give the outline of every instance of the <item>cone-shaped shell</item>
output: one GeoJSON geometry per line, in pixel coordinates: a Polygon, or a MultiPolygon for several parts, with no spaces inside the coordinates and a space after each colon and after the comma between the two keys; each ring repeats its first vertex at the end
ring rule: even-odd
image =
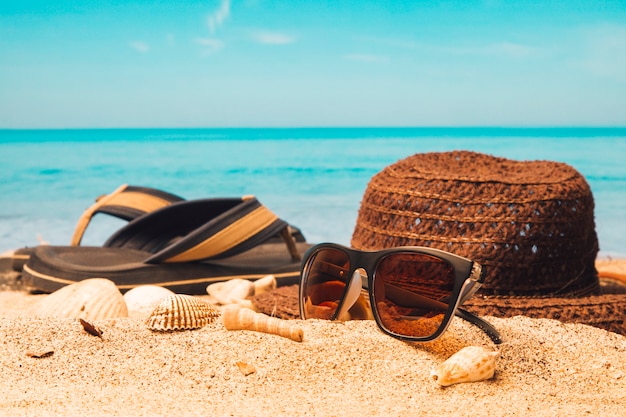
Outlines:
{"type": "Polygon", "coordinates": [[[100,278],[93,278],[84,280],[64,287],[46,296],[32,307],[31,313],[36,316],[45,317],[74,318],[81,318],[85,320],[97,320],[110,318],[127,317],[128,313],[127,306],[121,293],[111,280],[100,278]]]}
{"type": "Polygon", "coordinates": [[[224,326],[227,330],[249,330],[277,335],[288,338],[297,342],[303,342],[304,332],[301,326],[295,320],[285,320],[272,317],[232,304],[225,307],[223,311],[222,319],[224,326]]]}
{"type": "Polygon", "coordinates": [[[187,295],[175,294],[163,299],[148,318],[146,322],[149,329],[155,331],[170,331],[195,329],[203,327],[212,322],[219,316],[219,311],[211,306],[209,303],[197,297],[187,295]]]}
{"type": "Polygon", "coordinates": [[[482,381],[493,377],[496,369],[496,359],[500,352],[490,350],[477,346],[468,346],[459,351],[431,371],[431,375],[437,382],[441,386],[447,386],[458,383],[482,381]]]}
{"type": "Polygon", "coordinates": [[[160,302],[164,298],[175,294],[174,292],[164,287],[153,285],[142,285],[131,289],[124,294],[124,299],[128,308],[128,313],[130,317],[147,318],[160,302]]]}

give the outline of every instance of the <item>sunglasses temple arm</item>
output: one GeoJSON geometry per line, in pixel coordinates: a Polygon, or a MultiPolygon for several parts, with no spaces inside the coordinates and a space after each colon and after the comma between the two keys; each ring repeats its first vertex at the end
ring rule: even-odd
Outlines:
{"type": "Polygon", "coordinates": [[[461,308],[457,308],[455,314],[459,317],[471,323],[479,328],[489,336],[492,341],[496,344],[500,344],[502,341],[501,337],[498,331],[489,323],[481,318],[470,312],[461,308]]]}

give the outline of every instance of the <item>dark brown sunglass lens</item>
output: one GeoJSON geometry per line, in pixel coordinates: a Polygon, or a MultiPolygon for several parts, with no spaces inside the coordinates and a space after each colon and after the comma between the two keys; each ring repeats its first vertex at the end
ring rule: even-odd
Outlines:
{"type": "Polygon", "coordinates": [[[406,252],[391,254],[380,261],[376,268],[374,286],[374,300],[381,323],[388,331],[404,336],[419,337],[427,337],[432,335],[441,327],[450,302],[455,280],[455,272],[451,264],[444,260],[430,255],[406,252]]]}
{"type": "Polygon", "coordinates": [[[322,249],[314,254],[307,262],[304,272],[305,276],[302,282],[304,298],[303,298],[305,318],[332,319],[335,314],[340,302],[343,298],[346,286],[350,278],[350,262],[348,256],[344,252],[333,249],[322,249]]]}

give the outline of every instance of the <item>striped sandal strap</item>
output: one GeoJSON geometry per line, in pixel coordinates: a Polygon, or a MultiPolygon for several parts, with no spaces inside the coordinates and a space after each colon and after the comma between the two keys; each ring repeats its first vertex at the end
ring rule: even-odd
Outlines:
{"type": "Polygon", "coordinates": [[[181,197],[159,190],[147,187],[133,186],[123,184],[111,193],[97,198],[95,203],[83,212],[77,223],[70,244],[72,246],[79,246],[86,230],[92,219],[97,213],[104,213],[129,221],[147,213],[151,212],[176,202],[183,201],[181,197]]]}
{"type": "Polygon", "coordinates": [[[153,264],[162,263],[191,262],[225,258],[242,253],[278,236],[284,240],[293,260],[300,260],[289,225],[252,196],[240,198],[205,199],[175,203],[130,222],[127,226],[121,229],[107,241],[106,246],[139,249],[153,254],[144,262],[153,264]]]}

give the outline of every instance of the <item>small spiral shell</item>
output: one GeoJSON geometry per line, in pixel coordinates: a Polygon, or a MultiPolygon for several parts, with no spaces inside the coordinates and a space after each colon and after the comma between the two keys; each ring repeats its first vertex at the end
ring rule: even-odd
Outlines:
{"type": "Polygon", "coordinates": [[[174,294],[163,299],[148,318],[146,322],[149,329],[155,331],[164,331],[187,330],[201,328],[214,321],[219,316],[219,312],[208,303],[202,299],[188,295],[174,294]]]}
{"type": "Polygon", "coordinates": [[[493,377],[496,369],[496,359],[499,354],[499,352],[486,349],[482,347],[474,346],[468,346],[459,351],[431,371],[431,375],[436,382],[441,386],[447,386],[458,383],[467,382],[474,382],[489,379],[493,377]]]}

